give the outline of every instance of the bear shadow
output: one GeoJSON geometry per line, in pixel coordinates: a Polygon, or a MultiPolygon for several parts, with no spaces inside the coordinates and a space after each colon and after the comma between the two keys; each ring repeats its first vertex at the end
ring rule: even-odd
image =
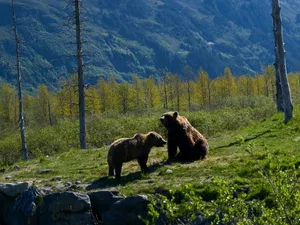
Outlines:
{"type": "MultiPolygon", "coordinates": [[[[96,180],[86,187],[86,190],[89,191],[97,189],[102,189],[109,188],[117,186],[122,186],[126,185],[126,184],[136,180],[143,179],[143,175],[141,171],[136,171],[138,172],[131,173],[123,176],[122,175],[120,179],[115,179],[114,176],[106,176],[96,180]]],[[[159,163],[155,163],[147,167],[147,172],[146,170],[145,174],[150,174],[154,172],[159,168],[165,165],[163,162],[157,162],[159,163]]]]}

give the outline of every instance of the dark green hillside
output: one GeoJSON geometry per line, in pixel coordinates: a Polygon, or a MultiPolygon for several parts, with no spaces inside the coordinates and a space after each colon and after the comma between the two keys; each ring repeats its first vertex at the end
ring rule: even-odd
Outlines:
{"type": "MultiPolygon", "coordinates": [[[[84,14],[88,19],[84,26],[86,59],[87,65],[87,79],[91,82],[95,82],[100,75],[106,77],[110,75],[114,76],[119,80],[129,80],[134,72],[143,78],[150,75],[161,76],[160,69],[166,68],[173,73],[181,73],[183,67],[188,64],[196,71],[201,67],[207,71],[211,77],[219,76],[227,65],[232,69],[233,73],[238,75],[260,71],[263,65],[271,64],[273,60],[273,46],[271,8],[271,3],[267,0],[240,1],[236,0],[198,0],[92,0],[84,2],[84,14]]],[[[73,33],[71,27],[62,26],[67,21],[66,16],[70,13],[70,9],[66,8],[67,2],[55,0],[18,0],[16,6],[19,29],[22,41],[22,61],[25,84],[28,88],[45,82],[55,88],[59,80],[74,73],[75,60],[66,58],[75,52],[72,37],[73,33]]],[[[297,70],[299,64],[300,50],[297,46],[300,41],[300,2],[295,0],[284,0],[282,4],[283,23],[287,54],[287,65],[289,71],[297,70]]],[[[14,84],[14,45],[13,41],[10,2],[5,0],[0,0],[0,77],[14,84]]]]}

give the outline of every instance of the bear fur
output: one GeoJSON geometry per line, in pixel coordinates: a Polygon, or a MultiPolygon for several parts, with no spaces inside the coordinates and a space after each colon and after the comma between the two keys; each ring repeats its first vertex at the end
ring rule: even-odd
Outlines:
{"type": "Polygon", "coordinates": [[[209,150],[208,142],[204,136],[190,124],[187,118],[178,114],[180,113],[176,112],[168,112],[162,115],[160,119],[161,123],[167,128],[168,134],[168,140],[167,138],[168,146],[168,158],[167,163],[175,159],[187,161],[192,161],[206,158],[209,150]],[[179,152],[177,155],[177,147],[179,147],[179,152]]]}
{"type": "Polygon", "coordinates": [[[155,132],[150,132],[146,134],[137,134],[133,136],[135,137],[129,138],[122,138],[115,141],[111,144],[108,152],[107,159],[108,164],[109,168],[109,176],[115,175],[116,180],[121,177],[121,172],[123,163],[131,161],[137,159],[142,172],[144,172],[147,167],[147,162],[150,151],[152,147],[163,147],[167,143],[162,137],[162,136],[155,132]]]}

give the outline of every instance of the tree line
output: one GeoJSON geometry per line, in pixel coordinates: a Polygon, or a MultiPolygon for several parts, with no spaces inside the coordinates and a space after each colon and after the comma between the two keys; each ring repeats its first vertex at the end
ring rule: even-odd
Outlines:
{"type": "MultiPolygon", "coordinates": [[[[193,74],[187,65],[184,70],[184,76],[180,76],[166,71],[160,80],[156,80],[151,76],[142,80],[136,73],[130,82],[117,83],[113,77],[107,80],[100,77],[96,85],[87,87],[85,92],[86,106],[86,114],[91,117],[95,116],[116,117],[129,114],[138,115],[149,112],[162,110],[195,111],[203,108],[214,109],[224,107],[226,102],[231,101],[237,98],[242,98],[243,104],[247,105],[247,99],[257,96],[265,96],[276,102],[275,71],[273,66],[266,66],[261,74],[236,76],[232,74],[229,68],[225,68],[223,74],[214,79],[210,78],[207,72],[201,69],[197,74],[193,74]]],[[[53,125],[57,120],[66,118],[73,119],[78,119],[78,85],[77,74],[62,82],[59,89],[53,94],[45,84],[38,86],[35,95],[25,94],[23,98],[24,116],[28,126],[35,125],[42,125],[40,126],[53,125]]],[[[0,128],[16,127],[19,120],[17,90],[9,84],[5,83],[0,86],[0,128]]],[[[293,95],[299,95],[300,89],[300,73],[290,73],[288,77],[290,85],[293,95]]]]}

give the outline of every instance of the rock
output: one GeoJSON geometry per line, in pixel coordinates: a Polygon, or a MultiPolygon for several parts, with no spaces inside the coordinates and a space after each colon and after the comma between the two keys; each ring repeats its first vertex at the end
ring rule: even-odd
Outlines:
{"type": "Polygon", "coordinates": [[[96,224],[95,220],[92,213],[90,199],[88,195],[71,192],[63,192],[61,193],[57,193],[46,195],[43,199],[43,203],[40,208],[38,218],[39,224],[48,225],[59,224],[63,225],[64,224],[80,225],[85,224],[89,225],[96,224]]]}
{"type": "Polygon", "coordinates": [[[88,195],[72,192],[60,192],[62,193],[57,193],[51,194],[44,196],[43,204],[41,207],[41,209],[55,213],[59,213],[60,211],[69,212],[78,212],[87,210],[91,209],[91,204],[90,199],[88,195]]]}
{"type": "Polygon", "coordinates": [[[53,178],[51,179],[57,181],[58,181],[62,180],[63,176],[57,176],[53,178]]]}
{"type": "Polygon", "coordinates": [[[66,184],[65,182],[65,187],[72,186],[72,182],[67,182],[66,184]]]}
{"type": "Polygon", "coordinates": [[[5,207],[6,203],[6,196],[0,193],[0,224],[4,224],[3,217],[6,206],[5,207]]]}
{"type": "Polygon", "coordinates": [[[21,182],[23,183],[12,183],[0,184],[0,193],[2,193],[6,195],[11,197],[15,197],[20,194],[24,192],[29,188],[30,184],[31,183],[25,182],[21,182]]]}
{"type": "Polygon", "coordinates": [[[195,219],[192,223],[192,225],[204,225],[208,224],[207,221],[204,220],[201,215],[198,215],[198,217],[197,215],[195,219]]]}
{"type": "Polygon", "coordinates": [[[124,199],[125,198],[121,196],[117,196],[118,194],[118,192],[114,191],[108,191],[104,190],[104,191],[93,192],[89,193],[88,194],[90,198],[93,212],[99,220],[102,220],[102,213],[103,213],[109,210],[111,205],[115,202],[119,200],[124,199]]]}
{"type": "Polygon", "coordinates": [[[76,181],[75,184],[77,185],[81,184],[81,181],[76,181]]]}
{"type": "Polygon", "coordinates": [[[167,168],[166,173],[173,173],[173,170],[169,169],[168,170],[167,168]]]}
{"type": "Polygon", "coordinates": [[[52,193],[53,191],[51,187],[39,187],[38,189],[41,194],[42,195],[46,195],[52,193]]]}
{"type": "Polygon", "coordinates": [[[12,178],[12,176],[7,175],[6,174],[5,179],[7,179],[7,180],[12,178]]]}
{"type": "Polygon", "coordinates": [[[44,170],[39,170],[35,173],[40,174],[45,174],[50,173],[53,171],[50,169],[42,169],[44,170]]]}
{"type": "Polygon", "coordinates": [[[155,193],[162,195],[168,198],[169,199],[173,198],[172,197],[172,195],[170,191],[163,188],[156,188],[155,191],[155,193]]]}
{"type": "Polygon", "coordinates": [[[116,224],[121,225],[129,225],[133,224],[138,225],[144,225],[144,222],[138,217],[146,218],[147,216],[148,209],[147,208],[149,201],[147,197],[142,195],[139,195],[135,196],[131,196],[113,203],[108,211],[103,213],[102,216],[102,223],[105,225],[112,225],[116,224]]]}
{"type": "Polygon", "coordinates": [[[14,168],[14,170],[20,170],[22,168],[18,165],[15,165],[14,168]]]}
{"type": "Polygon", "coordinates": [[[35,202],[37,198],[40,194],[39,193],[35,188],[35,187],[31,186],[28,190],[24,192],[16,198],[13,202],[6,210],[4,214],[4,222],[5,224],[14,225],[30,225],[29,221],[30,221],[35,212],[37,207],[35,202]]]}

